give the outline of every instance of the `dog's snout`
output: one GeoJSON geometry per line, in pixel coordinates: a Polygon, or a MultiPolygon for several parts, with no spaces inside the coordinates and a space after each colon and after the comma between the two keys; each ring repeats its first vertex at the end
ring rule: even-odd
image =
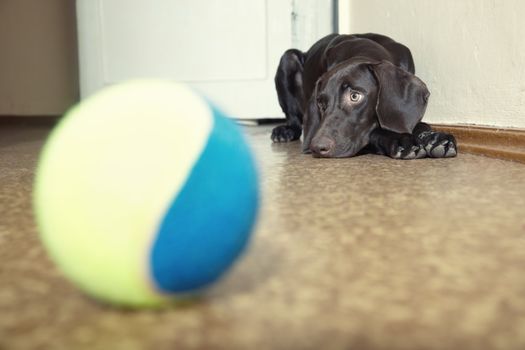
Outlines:
{"type": "Polygon", "coordinates": [[[321,137],[321,138],[313,140],[310,147],[311,150],[314,154],[315,155],[323,157],[328,157],[332,156],[333,153],[335,148],[335,143],[331,138],[325,137],[321,137]]]}

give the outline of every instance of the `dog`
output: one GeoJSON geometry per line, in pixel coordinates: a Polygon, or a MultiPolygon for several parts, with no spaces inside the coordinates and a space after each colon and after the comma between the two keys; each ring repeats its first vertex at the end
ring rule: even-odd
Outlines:
{"type": "Polygon", "coordinates": [[[298,140],[303,132],[303,152],[326,158],[351,157],[364,152],[384,155],[397,159],[415,159],[427,157],[440,158],[457,156],[457,145],[453,135],[432,130],[428,124],[421,122],[429,99],[430,93],[424,82],[415,75],[415,67],[410,50],[405,46],[384,35],[369,33],[349,35],[331,34],[319,40],[305,53],[295,49],[289,49],[282,55],[275,78],[276,87],[279,103],[286,117],[286,124],[273,128],[271,139],[275,142],[288,142],[298,140]]]}

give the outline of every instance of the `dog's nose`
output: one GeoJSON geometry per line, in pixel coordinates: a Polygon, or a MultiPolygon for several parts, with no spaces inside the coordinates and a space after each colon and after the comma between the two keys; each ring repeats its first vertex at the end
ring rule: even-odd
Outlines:
{"type": "Polygon", "coordinates": [[[327,157],[331,155],[332,154],[335,147],[335,142],[331,139],[327,137],[322,137],[316,140],[313,140],[310,148],[313,153],[318,156],[327,157]]]}

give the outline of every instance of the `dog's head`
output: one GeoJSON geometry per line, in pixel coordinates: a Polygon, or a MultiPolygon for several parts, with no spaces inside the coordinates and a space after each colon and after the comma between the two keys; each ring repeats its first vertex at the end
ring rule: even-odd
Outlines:
{"type": "Polygon", "coordinates": [[[399,133],[411,133],[418,122],[422,119],[430,93],[424,83],[414,75],[386,61],[377,62],[357,61],[353,60],[337,64],[320,77],[309,101],[304,123],[304,132],[303,151],[307,153],[311,152],[317,157],[351,157],[368,144],[371,131],[378,127],[399,133]]]}

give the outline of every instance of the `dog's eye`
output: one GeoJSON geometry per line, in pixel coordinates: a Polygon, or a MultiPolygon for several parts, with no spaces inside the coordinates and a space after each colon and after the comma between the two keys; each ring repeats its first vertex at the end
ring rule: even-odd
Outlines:
{"type": "Polygon", "coordinates": [[[362,96],[359,92],[356,92],[354,91],[350,93],[350,100],[355,103],[359,102],[361,100],[362,96]]]}

